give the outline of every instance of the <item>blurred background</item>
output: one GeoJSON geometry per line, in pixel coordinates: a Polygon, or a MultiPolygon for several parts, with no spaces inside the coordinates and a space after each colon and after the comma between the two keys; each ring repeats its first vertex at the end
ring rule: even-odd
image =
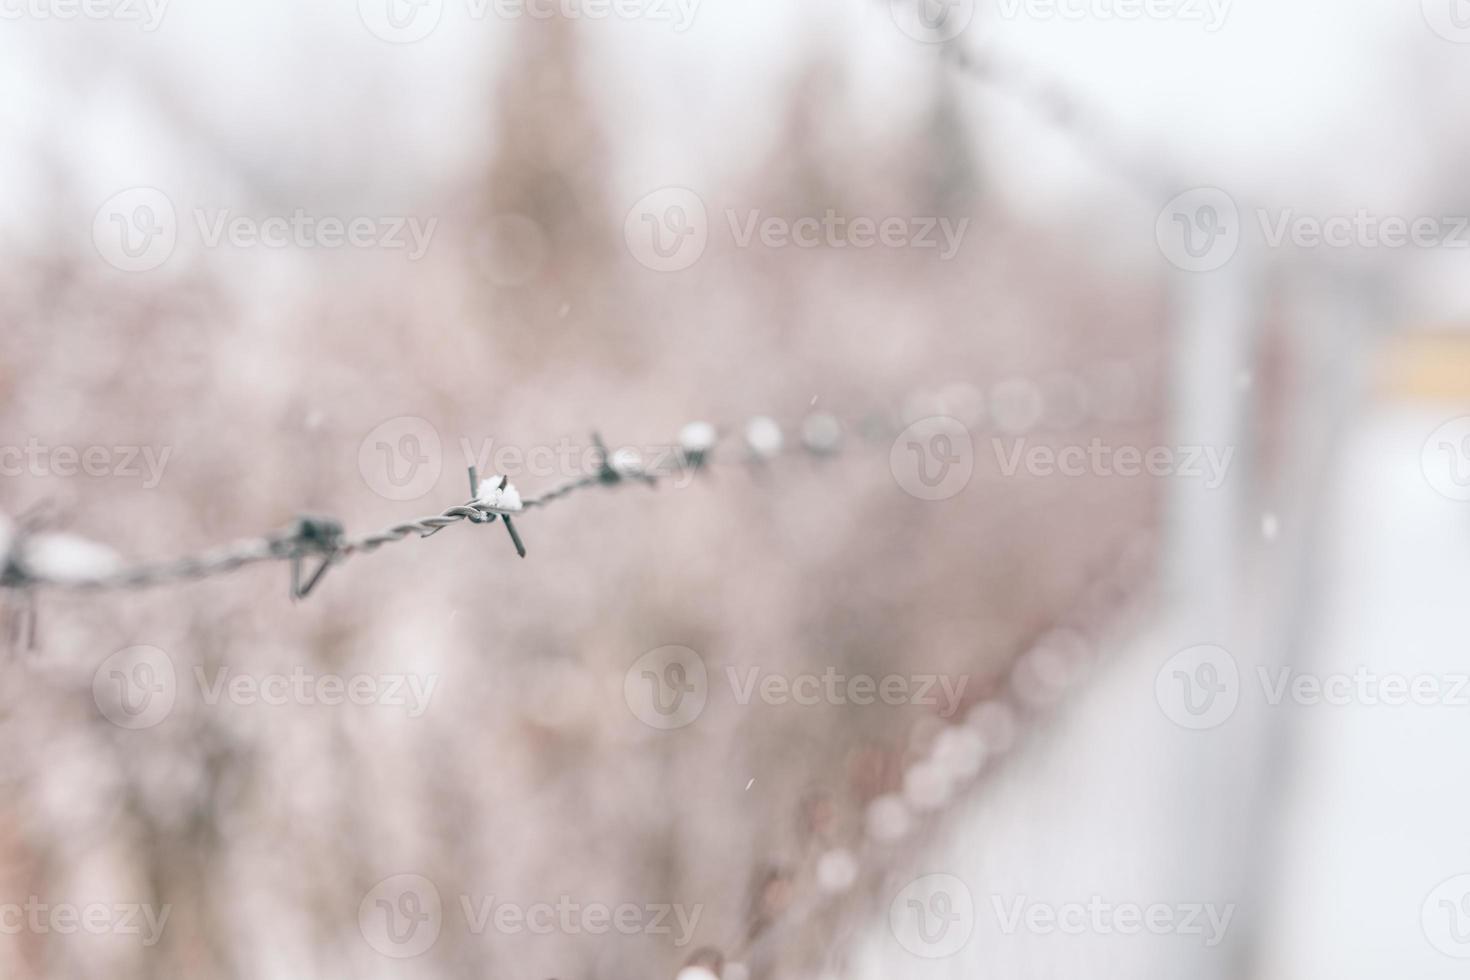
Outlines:
{"type": "Polygon", "coordinates": [[[0,977],[810,978],[1459,976],[1470,953],[1470,840],[1452,758],[1470,719],[1470,678],[1455,612],[1470,573],[1470,214],[1458,96],[1470,79],[1470,7],[1460,0],[1331,4],[1314,0],[340,0],[313,6],[160,0],[0,0],[0,407],[0,736],[0,977]],[[284,561],[146,589],[80,588],[120,567],[190,555],[326,514],[358,535],[464,503],[467,466],[506,478],[524,500],[584,478],[595,484],[518,516],[524,562],[499,527],[463,525],[335,562],[308,598],[293,602],[284,561]],[[600,444],[662,481],[604,480],[600,444]]]}

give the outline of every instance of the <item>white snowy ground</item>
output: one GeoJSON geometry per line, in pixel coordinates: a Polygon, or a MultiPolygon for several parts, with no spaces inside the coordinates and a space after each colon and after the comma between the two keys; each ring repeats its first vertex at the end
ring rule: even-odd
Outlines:
{"type": "Polygon", "coordinates": [[[1283,666],[1323,678],[1365,667],[1375,675],[1427,676],[1447,698],[1470,669],[1470,646],[1464,628],[1470,592],[1470,505],[1449,500],[1432,489],[1421,467],[1421,449],[1436,427],[1470,409],[1378,407],[1349,427],[1323,511],[1325,537],[1311,574],[1318,600],[1305,643],[1274,656],[1256,656],[1247,623],[1226,640],[1239,667],[1239,706],[1217,727],[1188,732],[1171,722],[1155,697],[1155,676],[1175,650],[1210,640],[1179,619],[1135,637],[1058,715],[1050,732],[977,796],[954,831],[911,869],[912,875],[951,874],[965,882],[973,901],[973,935],[947,959],[924,959],[906,950],[888,922],[880,920],[867,933],[850,975],[863,980],[950,978],[1024,980],[1163,977],[1275,980],[1464,977],[1470,958],[1470,901],[1470,879],[1434,889],[1470,869],[1470,789],[1462,754],[1470,742],[1470,704],[1421,707],[1382,704],[1271,703],[1257,666],[1274,680],[1283,666]],[[1145,925],[1130,935],[1115,914],[1126,903],[1160,906],[1157,936],[1145,925]],[[1208,913],[1186,929],[1191,907],[1214,905],[1218,921],[1231,903],[1237,906],[1218,946],[1208,913]],[[1048,914],[1087,916],[1076,936],[1046,925],[1048,914]],[[1006,931],[1019,902],[1043,918],[1006,931]],[[1088,903],[1115,910],[1094,918],[1088,903]]]}
{"type": "MultiPolygon", "coordinates": [[[[1043,735],[979,792],[953,831],[905,876],[951,875],[965,883],[970,903],[950,901],[963,917],[953,928],[974,927],[968,942],[951,957],[928,959],[909,951],[916,946],[905,926],[879,920],[863,940],[849,974],[856,980],[980,980],[1077,980],[1183,976],[1201,979],[1232,977],[1235,934],[1241,924],[1231,906],[1243,906],[1236,854],[1245,845],[1253,782],[1244,760],[1252,758],[1254,726],[1240,718],[1207,733],[1184,731],[1165,715],[1155,698],[1155,676],[1174,651],[1202,641],[1192,630],[1180,625],[1148,631],[1125,652],[1104,651],[1113,661],[1088,681],[1086,689],[1060,708],[1043,735]],[[1157,933],[1127,920],[1127,906],[1159,906],[1157,933]]],[[[918,944],[920,953],[948,951],[918,944]]]]}
{"type": "Polygon", "coordinates": [[[1399,976],[1428,980],[1467,976],[1470,958],[1470,910],[1442,906],[1441,899],[1460,904],[1470,883],[1457,883],[1425,905],[1436,885],[1470,871],[1470,790],[1464,753],[1470,741],[1470,695],[1457,678],[1470,673],[1470,641],[1465,630],[1470,604],[1470,503],[1453,501],[1432,489],[1421,467],[1421,449],[1436,427],[1470,408],[1447,406],[1378,409],[1357,426],[1347,446],[1328,515],[1330,550],[1321,564],[1326,586],[1310,653],[1324,672],[1352,672],[1362,665],[1375,673],[1431,678],[1452,704],[1426,707],[1357,704],[1351,707],[1299,706],[1292,708],[1297,758],[1284,813],[1287,848],[1282,857],[1261,977],[1272,979],[1317,976],[1350,980],[1399,976]],[[1449,931],[1452,921],[1465,942],[1449,931]]]}

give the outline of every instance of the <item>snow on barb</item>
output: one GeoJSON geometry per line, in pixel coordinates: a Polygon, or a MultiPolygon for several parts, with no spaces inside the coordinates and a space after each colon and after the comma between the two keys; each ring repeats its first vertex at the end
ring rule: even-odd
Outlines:
{"type": "Polygon", "coordinates": [[[486,509],[500,514],[514,514],[523,511],[523,502],[517,489],[500,475],[493,475],[480,483],[475,503],[486,509]]]}
{"type": "Polygon", "coordinates": [[[778,422],[774,419],[767,416],[758,416],[749,420],[745,429],[745,438],[753,455],[761,459],[771,459],[780,453],[784,443],[783,433],[778,422]]]}
{"type": "Polygon", "coordinates": [[[684,426],[680,431],[678,439],[681,449],[687,454],[699,454],[707,452],[713,448],[717,440],[717,433],[714,426],[706,422],[691,422],[684,426]]]}
{"type": "Polygon", "coordinates": [[[641,454],[635,449],[625,448],[614,451],[607,463],[613,471],[622,476],[629,477],[641,475],[644,471],[644,466],[641,454]]]}
{"type": "Polygon", "coordinates": [[[25,543],[23,560],[26,572],[39,578],[57,582],[81,582],[103,577],[122,568],[120,557],[109,548],[78,536],[67,534],[46,534],[36,536],[25,543]]]}
{"type": "Polygon", "coordinates": [[[836,453],[841,445],[842,434],[841,423],[832,414],[819,412],[808,416],[802,423],[802,440],[807,449],[814,454],[825,455],[836,453]]]}

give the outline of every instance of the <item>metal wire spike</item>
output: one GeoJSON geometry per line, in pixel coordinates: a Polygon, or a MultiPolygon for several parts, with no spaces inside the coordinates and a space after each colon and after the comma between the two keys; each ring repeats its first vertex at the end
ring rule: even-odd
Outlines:
{"type": "MultiPolygon", "coordinates": [[[[477,466],[471,464],[468,468],[468,476],[470,487],[470,502],[472,506],[478,502],[479,492],[479,482],[477,466]]],[[[489,523],[494,521],[495,514],[479,511],[476,515],[472,515],[469,519],[473,523],[489,523]]]]}
{"type": "Polygon", "coordinates": [[[641,462],[632,465],[618,466],[614,460],[599,432],[592,432],[591,437],[598,459],[597,481],[606,486],[615,485],[630,479],[640,481],[651,487],[657,487],[657,480],[655,476],[644,469],[641,462]]]}
{"type": "MultiPolygon", "coordinates": [[[[473,516],[469,519],[475,523],[492,523],[499,515],[508,532],[519,557],[524,559],[527,553],[524,545],[508,513],[497,513],[486,510],[481,510],[478,517],[473,516]]],[[[477,466],[471,465],[468,469],[471,491],[471,507],[479,503],[479,480],[477,466]]],[[[508,485],[508,477],[502,475],[496,490],[504,490],[508,485]]]]}
{"type": "Polygon", "coordinates": [[[35,597],[31,589],[17,589],[6,604],[8,616],[7,648],[13,653],[30,653],[35,651],[38,619],[35,597]]]}
{"type": "Polygon", "coordinates": [[[53,507],[49,500],[28,509],[18,517],[13,527],[0,526],[0,535],[4,536],[4,553],[0,555],[0,585],[12,591],[5,604],[7,624],[6,645],[10,652],[29,653],[35,651],[38,617],[35,594],[31,588],[32,577],[23,557],[29,536],[46,523],[51,516],[53,507]]]}
{"type": "Polygon", "coordinates": [[[623,476],[612,464],[610,455],[600,433],[594,431],[591,435],[593,445],[598,457],[598,480],[605,485],[612,485],[621,482],[623,476]]]}
{"type": "Polygon", "coordinates": [[[502,515],[502,519],[519,556],[524,559],[527,553],[524,545],[512,521],[508,516],[502,515]]]}
{"type": "Polygon", "coordinates": [[[300,517],[293,528],[291,558],[291,596],[294,602],[306,598],[319,583],[336,559],[343,532],[342,524],[334,520],[315,517],[300,517]],[[303,582],[303,565],[305,557],[311,554],[321,555],[321,559],[314,571],[303,582]]]}

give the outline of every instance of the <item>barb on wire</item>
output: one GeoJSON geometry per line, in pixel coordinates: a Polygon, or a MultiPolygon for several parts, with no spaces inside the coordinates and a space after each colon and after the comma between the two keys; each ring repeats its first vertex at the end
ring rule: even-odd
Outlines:
{"type": "Polygon", "coordinates": [[[341,523],[325,518],[301,517],[295,525],[295,538],[297,546],[291,557],[291,595],[294,601],[305,598],[317,585],[335,560],[343,532],[341,523]],[[314,552],[321,554],[320,562],[316,569],[303,584],[302,578],[302,564],[306,555],[314,552]]]}
{"type": "Polygon", "coordinates": [[[511,513],[521,511],[523,507],[518,494],[509,484],[508,477],[501,476],[499,481],[488,485],[483,494],[479,481],[477,467],[471,465],[468,471],[472,499],[482,507],[483,511],[480,517],[471,517],[472,523],[492,523],[497,515],[502,519],[520,558],[526,558],[526,549],[512,522],[511,513]]]}
{"type": "MultiPolygon", "coordinates": [[[[598,461],[596,473],[568,481],[545,492],[539,496],[526,499],[523,505],[525,509],[543,507],[576,491],[598,485],[610,487],[629,480],[642,482],[651,487],[656,487],[659,475],[655,468],[645,467],[634,453],[609,453],[599,433],[594,432],[591,437],[598,461]]],[[[677,464],[683,468],[692,468],[689,451],[681,446],[682,457],[677,464]]]]}

